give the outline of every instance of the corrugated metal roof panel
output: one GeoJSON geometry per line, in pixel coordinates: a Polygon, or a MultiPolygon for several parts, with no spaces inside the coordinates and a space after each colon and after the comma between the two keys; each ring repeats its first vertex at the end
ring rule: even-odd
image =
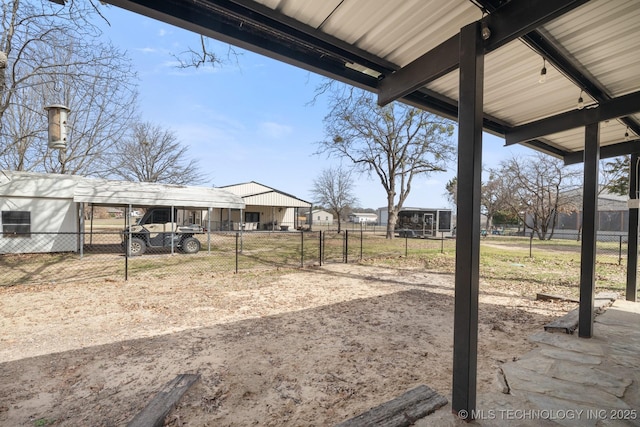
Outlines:
{"type": "Polygon", "coordinates": [[[335,10],[322,26],[323,31],[400,66],[404,66],[457,33],[461,27],[480,18],[482,12],[469,1],[458,0],[444,2],[440,0],[408,0],[397,2],[382,0],[346,0],[335,10]]]}
{"type": "Polygon", "coordinates": [[[276,192],[270,192],[268,193],[243,197],[243,199],[247,205],[265,206],[282,207],[310,207],[312,204],[291,196],[276,192]]]}
{"type": "Polygon", "coordinates": [[[4,197],[47,198],[68,199],[72,199],[78,182],[84,178],[72,175],[48,174],[4,170],[0,172],[0,194],[4,197]]]}
{"type": "Polygon", "coordinates": [[[72,199],[76,202],[81,202],[109,205],[163,206],[242,209],[245,205],[242,198],[223,190],[211,188],[135,182],[105,180],[73,175],[47,174],[26,172],[2,171],[0,175],[0,192],[3,196],[26,197],[39,197],[72,199]]]}
{"type": "Polygon", "coordinates": [[[230,192],[215,188],[184,186],[138,182],[115,181],[92,179],[87,178],[81,181],[77,186],[74,193],[74,201],[110,205],[159,206],[172,206],[183,207],[243,209],[245,205],[243,199],[230,192]]]}
{"type": "Polygon", "coordinates": [[[241,197],[265,193],[266,192],[274,191],[274,189],[258,183],[253,181],[251,182],[243,183],[218,187],[226,191],[228,191],[241,197]]]}
{"type": "Polygon", "coordinates": [[[637,90],[640,77],[640,54],[638,50],[640,43],[640,3],[636,0],[608,0],[604,1],[592,1],[557,19],[544,26],[542,30],[562,46],[567,56],[575,60],[608,90],[610,95],[619,96],[637,90]]]}
{"type": "MultiPolygon", "coordinates": [[[[467,0],[335,0],[319,1],[297,0],[248,0],[237,4],[238,8],[219,5],[221,21],[225,25],[228,12],[237,22],[250,21],[246,34],[221,26],[222,35],[270,56],[366,87],[374,88],[370,80],[354,78],[349,66],[340,71],[340,62],[344,55],[350,56],[350,60],[360,55],[369,65],[376,62],[383,68],[388,68],[390,63],[402,68],[458,33],[461,28],[481,18],[482,13],[476,2],[467,0]],[[262,15],[257,4],[272,9],[275,13],[262,15]],[[316,32],[322,32],[336,39],[336,43],[316,32]]],[[[601,100],[637,91],[640,72],[640,4],[638,0],[591,0],[536,29],[536,34],[527,40],[515,40],[485,56],[485,113],[495,119],[494,132],[508,132],[508,127],[521,125],[576,109],[581,90],[586,86],[593,96],[601,100]],[[538,79],[542,63],[542,55],[549,55],[547,63],[547,83],[539,84],[538,79]],[[562,73],[555,69],[551,59],[554,55],[562,65],[562,73]]],[[[451,114],[458,98],[458,71],[427,84],[428,89],[448,99],[433,101],[421,94],[411,98],[412,103],[451,114]]],[[[561,134],[545,136],[551,146],[570,151],[581,145],[583,138],[573,131],[561,134]]],[[[531,2],[491,2],[508,6],[510,10],[536,6],[531,2]]],[[[624,142],[624,136],[616,137],[612,131],[603,133],[603,143],[624,142]]],[[[154,9],[153,1],[148,8],[162,13],[152,13],[160,19],[166,19],[166,8],[154,9]]],[[[194,26],[215,34],[219,30],[191,21],[194,26]]],[[[588,93],[582,93],[586,105],[595,103],[588,93]]],[[[193,2],[195,8],[207,8],[206,2],[193,2]]],[[[113,0],[108,2],[128,5],[127,0],[113,0]]],[[[637,113],[633,127],[640,129],[637,113]]],[[[511,15],[524,25],[525,18],[511,15]]],[[[168,20],[180,26],[181,20],[168,20]]]]}
{"type": "Polygon", "coordinates": [[[221,187],[220,188],[233,193],[243,198],[247,204],[267,206],[308,207],[312,204],[294,196],[253,181],[251,182],[238,184],[221,187]]]}

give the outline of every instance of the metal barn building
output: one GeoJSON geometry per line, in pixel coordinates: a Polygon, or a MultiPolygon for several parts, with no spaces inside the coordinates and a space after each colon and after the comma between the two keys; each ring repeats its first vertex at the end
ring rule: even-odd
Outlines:
{"type": "Polygon", "coordinates": [[[311,210],[312,204],[296,197],[259,183],[253,181],[245,183],[218,187],[242,198],[246,205],[243,218],[238,215],[230,218],[231,222],[237,224],[243,222],[245,230],[281,230],[296,229],[302,226],[299,222],[299,210],[304,210],[306,214],[311,210]]]}

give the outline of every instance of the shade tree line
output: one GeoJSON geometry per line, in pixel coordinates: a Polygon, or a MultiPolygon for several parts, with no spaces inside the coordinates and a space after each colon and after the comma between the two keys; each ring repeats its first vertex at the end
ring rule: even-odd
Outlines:
{"type": "MultiPolygon", "coordinates": [[[[537,153],[530,156],[510,158],[501,162],[497,168],[490,168],[486,172],[487,179],[482,183],[481,212],[486,217],[485,228],[489,229],[492,224],[525,226],[541,240],[552,239],[561,214],[573,214],[582,210],[582,192],[583,172],[581,168],[573,166],[566,166],[562,160],[541,153],[537,153]]],[[[629,156],[602,162],[599,191],[622,195],[627,195],[628,189],[629,156]]],[[[446,184],[446,194],[451,203],[456,205],[457,178],[453,178],[446,184]]]]}

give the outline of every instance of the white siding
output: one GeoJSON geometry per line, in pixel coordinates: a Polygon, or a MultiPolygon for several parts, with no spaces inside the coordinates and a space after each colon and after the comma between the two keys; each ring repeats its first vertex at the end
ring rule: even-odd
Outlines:
{"type": "Polygon", "coordinates": [[[0,202],[0,211],[27,211],[31,213],[31,237],[6,237],[0,236],[0,253],[24,253],[78,251],[77,236],[70,234],[58,234],[62,233],[77,233],[78,215],[77,205],[69,199],[57,199],[10,197],[1,197],[0,202]],[[55,233],[53,234],[37,234],[39,233],[55,233]]]}

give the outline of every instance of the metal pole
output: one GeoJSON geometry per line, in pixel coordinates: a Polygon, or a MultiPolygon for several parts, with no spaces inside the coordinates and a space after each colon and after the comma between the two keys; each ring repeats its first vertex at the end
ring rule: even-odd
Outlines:
{"type": "MultiPolygon", "coordinates": [[[[170,214],[171,222],[170,240],[171,248],[171,253],[173,256],[174,252],[174,225],[175,219],[174,210],[174,206],[171,206],[171,216],[170,214]]],[[[163,241],[166,235],[164,233],[163,236],[163,241]]]]}
{"type": "Polygon", "coordinates": [[[90,231],[90,245],[92,245],[93,230],[94,212],[94,206],[92,203],[91,208],[91,212],[90,231]]]}
{"type": "Polygon", "coordinates": [[[444,251],[444,232],[441,232],[441,252],[443,255],[444,251]]]}
{"type": "Polygon", "coordinates": [[[83,257],[84,241],[85,236],[84,231],[85,227],[84,218],[84,203],[80,203],[79,214],[79,220],[80,224],[78,238],[78,242],[80,259],[84,258],[83,257]]]}
{"type": "Polygon", "coordinates": [[[532,258],[532,251],[533,239],[534,235],[533,230],[530,234],[530,243],[529,248],[530,250],[529,257],[532,258]]]}
{"type": "Polygon", "coordinates": [[[125,281],[129,280],[128,279],[128,261],[131,248],[131,228],[130,219],[131,209],[131,205],[129,205],[128,208],[125,208],[125,226],[126,232],[128,236],[125,243],[125,281]]]}
{"type": "Polygon", "coordinates": [[[364,259],[363,258],[363,231],[362,224],[361,222],[360,237],[360,260],[364,259]]]}
{"type": "Polygon", "coordinates": [[[322,266],[323,260],[323,235],[322,231],[319,231],[319,262],[320,266],[322,266]]]}
{"type": "Polygon", "coordinates": [[[348,263],[348,230],[345,229],[344,242],[344,263],[348,263]]]}
{"type": "Polygon", "coordinates": [[[408,233],[405,233],[405,256],[407,259],[408,255],[408,233]]]}
{"type": "MultiPolygon", "coordinates": [[[[638,255],[638,236],[639,210],[636,204],[632,206],[629,210],[629,224],[627,244],[627,271],[626,294],[626,300],[636,302],[638,290],[637,279],[638,255]]],[[[638,203],[638,192],[639,188],[638,175],[639,170],[638,165],[640,160],[638,153],[632,153],[630,163],[630,174],[629,197],[634,203],[638,203]]]]}
{"type": "Polygon", "coordinates": [[[304,234],[301,230],[300,232],[301,238],[301,268],[305,267],[304,266],[304,234]]]}
{"type": "Polygon", "coordinates": [[[583,208],[583,232],[581,250],[579,319],[578,331],[580,338],[591,338],[593,334],[595,291],[595,274],[597,222],[597,199],[600,152],[599,141],[599,123],[587,125],[585,129],[583,208]]]}
{"type": "Polygon", "coordinates": [[[239,255],[238,247],[239,237],[239,233],[236,233],[235,238],[236,242],[235,259],[235,271],[236,275],[238,273],[239,255]]]}
{"type": "Polygon", "coordinates": [[[620,235],[619,238],[619,254],[618,265],[621,265],[622,255],[622,235],[620,235]]]}
{"type": "Polygon", "coordinates": [[[207,238],[208,254],[210,254],[211,250],[211,221],[212,209],[210,206],[208,209],[208,215],[207,234],[207,238]]]}
{"type": "Polygon", "coordinates": [[[480,22],[475,22],[462,28],[460,32],[458,135],[458,237],[456,242],[455,291],[453,350],[453,376],[451,409],[453,413],[467,420],[472,418],[476,408],[479,281],[480,225],[480,205],[482,162],[483,90],[484,68],[484,52],[482,43],[480,22]]]}

